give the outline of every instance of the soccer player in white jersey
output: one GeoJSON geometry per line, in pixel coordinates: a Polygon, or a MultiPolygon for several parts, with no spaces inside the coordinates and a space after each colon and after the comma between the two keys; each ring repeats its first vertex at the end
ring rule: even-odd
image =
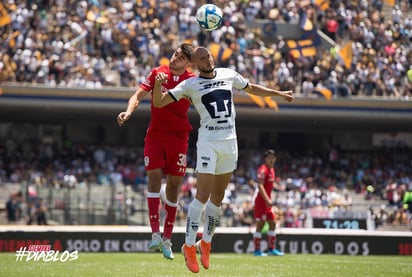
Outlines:
{"type": "Polygon", "coordinates": [[[189,78],[170,90],[165,89],[163,83],[167,78],[161,73],[157,74],[153,94],[153,106],[162,107],[183,98],[189,99],[200,115],[200,127],[198,131],[197,152],[197,190],[195,198],[189,206],[186,229],[185,243],[182,248],[186,264],[189,270],[195,273],[199,272],[199,266],[196,256],[196,251],[201,252],[200,260],[203,267],[208,270],[212,238],[221,213],[221,203],[224,197],[225,190],[237,165],[238,152],[235,122],[235,110],[233,100],[233,89],[238,89],[254,95],[265,97],[280,96],[289,101],[294,100],[293,91],[279,91],[256,84],[251,83],[234,70],[225,68],[215,68],[214,61],[209,50],[204,47],[197,47],[192,54],[192,61],[199,72],[198,77],[189,78]],[[205,219],[202,237],[196,244],[196,237],[200,224],[201,215],[205,207],[205,219]]]}

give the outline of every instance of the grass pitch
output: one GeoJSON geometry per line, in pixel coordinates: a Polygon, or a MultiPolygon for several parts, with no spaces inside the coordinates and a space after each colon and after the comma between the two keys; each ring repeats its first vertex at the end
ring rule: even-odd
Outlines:
{"type": "MultiPolygon", "coordinates": [[[[255,257],[250,254],[231,254],[212,253],[210,270],[200,269],[199,276],[247,276],[261,277],[266,276],[293,277],[316,277],[320,276],[335,277],[403,277],[412,276],[412,260],[410,256],[359,256],[333,255],[287,254],[283,257],[255,257]]],[[[65,276],[69,277],[92,276],[108,276],[112,277],[131,276],[146,276],[150,277],[159,276],[175,276],[179,277],[186,276],[196,276],[188,271],[185,265],[183,256],[179,253],[175,253],[175,259],[171,261],[164,259],[160,253],[78,253],[78,260],[65,262],[21,261],[17,262],[14,253],[0,253],[0,277],[29,276],[65,276]]]]}

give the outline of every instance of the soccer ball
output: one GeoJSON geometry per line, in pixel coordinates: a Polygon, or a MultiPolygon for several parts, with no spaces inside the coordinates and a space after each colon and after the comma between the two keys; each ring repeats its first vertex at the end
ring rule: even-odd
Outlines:
{"type": "Polygon", "coordinates": [[[221,9],[217,6],[213,4],[205,4],[198,8],[198,9],[196,13],[196,18],[197,22],[202,29],[207,31],[211,31],[217,29],[222,24],[223,18],[223,13],[221,9]]]}

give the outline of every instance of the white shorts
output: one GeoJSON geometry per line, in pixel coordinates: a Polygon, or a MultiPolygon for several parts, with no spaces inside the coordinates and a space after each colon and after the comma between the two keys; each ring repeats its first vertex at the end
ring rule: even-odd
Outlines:
{"type": "Polygon", "coordinates": [[[237,168],[238,152],[237,139],[228,139],[230,140],[211,141],[207,141],[197,142],[197,172],[202,173],[208,173],[218,175],[226,173],[233,172],[237,168]]]}

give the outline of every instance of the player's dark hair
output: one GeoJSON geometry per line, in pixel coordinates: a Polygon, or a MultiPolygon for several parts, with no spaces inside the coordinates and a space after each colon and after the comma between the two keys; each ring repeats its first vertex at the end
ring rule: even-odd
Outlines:
{"type": "Polygon", "coordinates": [[[180,47],[182,51],[182,52],[186,58],[190,61],[192,57],[192,55],[194,48],[192,44],[187,43],[183,43],[183,45],[182,43],[180,47]]]}
{"type": "Polygon", "coordinates": [[[264,156],[265,158],[269,156],[270,155],[276,156],[276,152],[272,149],[268,149],[264,152],[264,156]]]}

